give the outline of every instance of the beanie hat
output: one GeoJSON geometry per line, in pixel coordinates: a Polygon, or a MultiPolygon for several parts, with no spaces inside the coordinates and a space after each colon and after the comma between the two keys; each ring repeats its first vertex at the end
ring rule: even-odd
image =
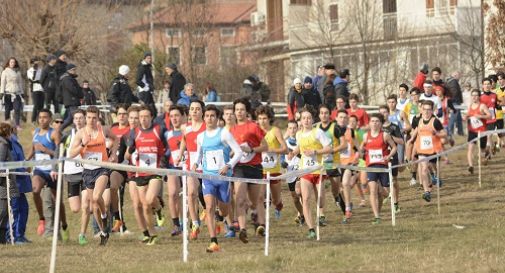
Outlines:
{"type": "Polygon", "coordinates": [[[66,71],[70,70],[77,67],[75,66],[77,65],[75,65],[71,63],[70,63],[66,65],[66,71]]]}
{"type": "Polygon", "coordinates": [[[119,74],[123,76],[127,75],[130,71],[130,68],[126,65],[121,65],[119,68],[119,74]]]}
{"type": "Polygon", "coordinates": [[[304,83],[311,83],[312,85],[313,82],[311,77],[310,76],[306,76],[304,80],[304,83]]]}
{"type": "Polygon", "coordinates": [[[293,86],[294,85],[299,83],[300,85],[302,83],[300,79],[299,78],[295,78],[293,82],[293,86]]]}

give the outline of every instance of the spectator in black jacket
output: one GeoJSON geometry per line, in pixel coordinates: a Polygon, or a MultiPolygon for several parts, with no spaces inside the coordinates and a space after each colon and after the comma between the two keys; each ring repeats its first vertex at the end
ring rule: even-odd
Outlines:
{"type": "Polygon", "coordinates": [[[83,83],[82,88],[84,100],[83,98],[83,105],[97,105],[97,98],[96,94],[89,86],[89,82],[88,80],[84,80],[83,83]]]}
{"type": "Polygon", "coordinates": [[[343,69],[339,71],[339,77],[336,78],[333,83],[335,89],[336,97],[341,97],[345,99],[347,107],[348,107],[349,103],[349,99],[350,93],[348,87],[348,86],[350,79],[350,73],[349,69],[343,69]]]}
{"type": "Polygon", "coordinates": [[[59,103],[56,98],[56,94],[57,88],[59,84],[59,78],[57,75],[56,69],[57,57],[54,55],[49,55],[47,58],[47,65],[43,69],[41,75],[40,81],[44,90],[45,94],[46,106],[47,109],[51,109],[51,103],[54,107],[54,113],[59,113],[59,103]]]}
{"type": "Polygon", "coordinates": [[[128,75],[131,69],[126,65],[121,65],[119,68],[119,73],[113,80],[112,85],[109,92],[107,96],[107,100],[112,106],[114,108],[119,104],[125,104],[130,105],[134,102],[138,102],[138,98],[134,95],[128,82],[128,75]]]}
{"type": "Polygon", "coordinates": [[[447,96],[451,98],[455,108],[457,109],[452,113],[449,122],[449,128],[451,132],[454,132],[454,127],[456,124],[457,130],[457,134],[463,137],[464,133],[463,124],[460,106],[462,106],[463,102],[463,97],[461,87],[459,83],[460,73],[456,71],[451,74],[451,77],[448,78],[445,85],[446,91],[448,92],[447,96]]]}
{"type": "Polygon", "coordinates": [[[152,71],[152,56],[150,52],[146,52],[144,55],[144,59],[140,62],[137,68],[137,74],[136,81],[138,92],[138,97],[141,102],[147,105],[151,109],[153,116],[157,116],[157,112],[153,96],[154,88],[154,81],[152,71]]]}
{"type": "Polygon", "coordinates": [[[60,80],[56,90],[56,98],[61,105],[63,103],[63,99],[60,87],[61,83],[61,78],[67,71],[66,66],[67,68],[67,57],[65,52],[61,50],[59,50],[54,53],[57,58],[56,62],[55,67],[57,78],[58,79],[60,80]]]}
{"type": "Polygon", "coordinates": [[[62,131],[68,126],[72,124],[72,120],[73,112],[78,109],[81,104],[80,102],[83,97],[83,93],[81,88],[79,84],[76,79],[78,76],[76,72],[76,66],[73,64],[67,64],[67,72],[63,74],[60,80],[60,88],[62,95],[63,99],[63,103],[66,109],[66,117],[63,123],[60,128],[60,131],[62,131]]]}
{"type": "Polygon", "coordinates": [[[304,80],[302,94],[306,105],[307,104],[311,105],[316,109],[318,109],[322,102],[319,94],[317,90],[317,89],[314,88],[312,78],[308,76],[306,76],[304,80]]]}
{"type": "Polygon", "coordinates": [[[333,81],[335,80],[336,76],[335,74],[329,74],[326,79],[326,83],[323,89],[323,103],[327,105],[330,109],[334,109],[336,105],[336,93],[335,89],[333,85],[333,81]]]}
{"type": "Polygon", "coordinates": [[[177,69],[177,68],[176,64],[172,63],[171,64],[167,64],[165,67],[165,71],[169,78],[170,86],[169,94],[168,98],[173,102],[177,102],[180,98],[179,94],[183,90],[186,83],[187,83],[185,78],[177,69]]]}

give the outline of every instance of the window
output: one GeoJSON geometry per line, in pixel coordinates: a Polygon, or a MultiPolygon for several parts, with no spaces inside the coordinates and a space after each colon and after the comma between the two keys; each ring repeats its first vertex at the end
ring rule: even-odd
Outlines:
{"type": "Polygon", "coordinates": [[[338,6],[337,4],[333,4],[329,6],[330,19],[331,25],[332,30],[338,30],[339,26],[338,28],[338,6]]]}
{"type": "Polygon", "coordinates": [[[237,53],[234,47],[221,47],[220,53],[221,65],[224,66],[229,65],[233,65],[237,63],[237,53]]]}
{"type": "Polygon", "coordinates": [[[235,29],[231,27],[227,27],[225,28],[221,28],[221,37],[234,37],[235,35],[235,29]]]}
{"type": "Polygon", "coordinates": [[[453,15],[455,14],[455,10],[457,7],[457,2],[459,1],[455,0],[449,0],[449,6],[450,14],[453,15]]]}
{"type": "Polygon", "coordinates": [[[196,28],[198,29],[194,29],[193,33],[192,31],[193,36],[197,37],[201,37],[205,36],[206,31],[205,30],[204,28],[196,28]]]}
{"type": "Polygon", "coordinates": [[[169,37],[180,37],[180,35],[181,33],[179,28],[166,28],[166,35],[169,37]]]}
{"type": "Polygon", "coordinates": [[[172,47],[168,46],[166,51],[167,53],[167,62],[170,63],[180,64],[180,51],[178,47],[172,47]]]}
{"type": "Polygon", "coordinates": [[[429,17],[434,17],[435,13],[435,0],[426,0],[426,16],[429,17]]]}
{"type": "Polygon", "coordinates": [[[312,4],[312,0],[290,0],[290,4],[293,5],[310,5],[312,4]]]}
{"type": "Polygon", "coordinates": [[[207,62],[206,52],[206,48],[204,47],[194,47],[193,50],[193,63],[196,64],[206,64],[207,62]]]}

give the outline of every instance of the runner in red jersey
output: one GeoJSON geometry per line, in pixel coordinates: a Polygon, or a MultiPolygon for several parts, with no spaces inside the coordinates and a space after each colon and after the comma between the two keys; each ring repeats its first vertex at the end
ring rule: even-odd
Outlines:
{"type": "Polygon", "coordinates": [[[347,109],[348,115],[350,116],[355,115],[358,119],[358,126],[359,128],[364,130],[368,130],[369,126],[369,118],[367,112],[363,109],[358,107],[359,98],[357,94],[351,94],[349,97],[349,102],[350,108],[347,109]]]}
{"type": "MultiPolygon", "coordinates": [[[[490,118],[486,120],[486,131],[494,131],[496,128],[496,109],[498,101],[496,94],[492,92],[492,86],[490,78],[484,78],[482,81],[482,92],[480,96],[480,102],[486,105],[491,116],[490,118]]],[[[495,153],[495,144],[493,138],[494,137],[490,137],[487,142],[485,159],[488,160],[491,158],[491,152],[495,153]]]]}
{"type": "MultiPolygon", "coordinates": [[[[198,134],[205,131],[206,128],[203,119],[203,111],[205,104],[199,100],[192,100],[189,109],[189,116],[191,120],[186,126],[184,132],[184,136],[181,143],[180,154],[182,155],[186,150],[189,156],[186,161],[186,167],[188,171],[193,163],[201,164],[198,162],[193,162],[198,158],[197,149],[197,144],[196,142],[198,134]]],[[[194,177],[187,177],[188,193],[188,200],[189,214],[192,221],[192,228],[189,239],[196,240],[200,231],[200,220],[198,216],[198,202],[199,196],[204,209],[200,218],[204,219],[205,205],[203,198],[203,193],[201,193],[201,183],[199,179],[194,177]]],[[[179,165],[179,160],[174,158],[174,165],[179,165]]],[[[201,167],[196,170],[201,171],[201,167]]]]}
{"type": "MultiPolygon", "coordinates": [[[[151,110],[148,106],[142,105],[139,110],[139,116],[140,126],[130,131],[130,139],[128,145],[127,158],[136,150],[137,154],[136,166],[144,168],[150,168],[157,169],[162,167],[166,161],[164,157],[166,150],[166,143],[163,138],[163,129],[157,124],[152,124],[152,115],[151,110]]],[[[146,245],[155,245],[158,239],[154,227],[153,214],[153,210],[159,214],[161,210],[161,205],[158,198],[162,188],[162,181],[161,176],[151,172],[137,172],[134,180],[136,183],[140,199],[143,209],[143,216],[146,223],[149,234],[149,239],[146,245]]]]}
{"type": "MultiPolygon", "coordinates": [[[[480,92],[477,90],[472,90],[471,95],[472,103],[468,107],[467,114],[463,119],[468,121],[468,149],[467,154],[468,166],[468,170],[472,175],[474,170],[473,165],[473,148],[475,144],[471,141],[478,137],[478,133],[481,132],[482,133],[486,131],[486,120],[491,117],[491,115],[488,108],[485,104],[480,102],[480,92]]],[[[486,147],[487,137],[483,137],[479,139],[480,143],[480,152],[485,153],[486,147]]]]}
{"type": "MultiPolygon", "coordinates": [[[[263,179],[263,174],[261,153],[268,151],[268,145],[264,139],[265,133],[255,122],[249,120],[247,115],[251,113],[251,105],[248,99],[241,98],[234,101],[234,108],[236,119],[236,124],[230,130],[230,131],[244,153],[239,162],[235,167],[234,172],[234,177],[258,179],[263,179]]],[[[247,195],[249,197],[253,207],[255,206],[258,212],[258,226],[256,229],[256,233],[261,236],[264,236],[265,210],[264,212],[263,200],[260,200],[260,190],[261,186],[257,184],[239,182],[235,182],[234,188],[236,196],[237,213],[240,229],[239,238],[243,243],[248,243],[246,227],[246,211],[248,207],[247,195]]]]}

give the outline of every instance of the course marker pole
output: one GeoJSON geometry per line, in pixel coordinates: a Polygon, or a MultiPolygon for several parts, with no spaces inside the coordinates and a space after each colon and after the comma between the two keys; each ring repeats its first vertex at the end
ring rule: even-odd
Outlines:
{"type": "MultiPolygon", "coordinates": [[[[188,220],[187,215],[188,206],[187,199],[187,178],[186,176],[182,176],[182,188],[183,216],[183,262],[187,263],[188,259],[188,228],[187,224],[188,220]]],[[[186,170],[185,166],[183,169],[186,170]]]]}
{"type": "Polygon", "coordinates": [[[477,143],[478,157],[478,179],[479,187],[480,189],[482,185],[481,178],[481,152],[480,143],[481,133],[479,130],[478,135],[478,139],[476,143],[477,143]]]}
{"type": "Polygon", "coordinates": [[[392,166],[391,162],[388,162],[388,170],[390,185],[390,194],[391,216],[392,226],[395,226],[396,224],[396,218],[394,204],[394,185],[392,171],[392,166]]]}
{"type": "Polygon", "coordinates": [[[118,207],[119,215],[121,223],[120,230],[120,235],[123,236],[124,234],[123,226],[124,224],[122,211],[121,206],[121,201],[120,190],[117,191],[118,199],[118,207]]]}
{"type": "Polygon", "coordinates": [[[320,170],[318,187],[317,194],[317,199],[316,218],[316,229],[317,241],[321,240],[320,239],[320,225],[319,221],[320,217],[320,210],[321,196],[322,186],[323,178],[322,180],[323,175],[322,170],[320,170]]]}
{"type": "Polygon", "coordinates": [[[270,222],[269,224],[270,218],[270,196],[271,192],[270,183],[270,172],[267,172],[267,177],[266,192],[266,196],[265,200],[266,204],[265,221],[266,221],[265,230],[265,256],[269,256],[269,230],[270,222]]]}
{"type": "Polygon", "coordinates": [[[440,157],[437,157],[436,167],[437,167],[437,202],[437,207],[438,213],[440,216],[441,211],[440,202],[440,167],[440,157]]]}
{"type": "Polygon", "coordinates": [[[7,194],[8,208],[8,218],[9,226],[10,240],[12,245],[14,245],[13,223],[13,213],[11,204],[10,187],[10,170],[8,169],[6,169],[6,173],[5,171],[6,177],[7,194]]]}
{"type": "MultiPolygon", "coordinates": [[[[55,212],[53,232],[52,245],[51,257],[50,262],[50,268],[49,273],[55,273],[56,258],[57,244],[59,228],[60,217],[61,199],[62,184],[63,172],[63,162],[61,159],[58,164],[58,172],[57,185],[55,205],[56,209],[55,212]]],[[[64,147],[63,142],[59,148],[59,158],[63,158],[64,147]]]]}

